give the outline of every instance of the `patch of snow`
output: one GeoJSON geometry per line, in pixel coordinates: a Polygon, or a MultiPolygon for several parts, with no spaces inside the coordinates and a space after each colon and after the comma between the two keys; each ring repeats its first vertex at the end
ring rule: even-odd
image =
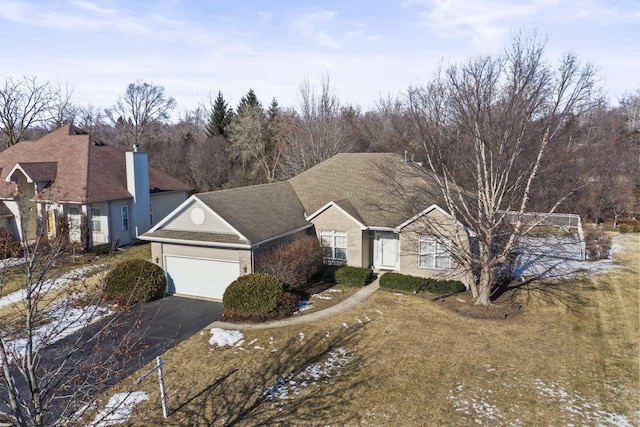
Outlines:
{"type": "MultiPolygon", "coordinates": [[[[603,273],[616,266],[611,259],[595,261],[581,261],[582,244],[577,236],[548,236],[546,237],[523,237],[518,244],[516,250],[520,253],[516,259],[512,277],[525,279],[538,278],[566,277],[582,273],[603,273]]],[[[621,252],[624,248],[614,240],[611,250],[611,254],[621,252]]]]}
{"type": "Polygon", "coordinates": [[[314,306],[313,305],[309,300],[302,300],[304,301],[299,301],[297,305],[297,309],[295,313],[297,313],[305,311],[310,309],[314,306]]]}
{"type": "Polygon", "coordinates": [[[299,341],[303,341],[305,338],[305,334],[302,332],[300,332],[299,335],[299,341]]]}
{"type": "Polygon", "coordinates": [[[349,363],[352,357],[344,348],[338,348],[335,352],[330,352],[326,361],[320,363],[307,365],[300,373],[292,373],[288,375],[280,375],[274,384],[261,393],[261,399],[282,400],[290,399],[290,395],[297,395],[305,388],[321,381],[325,381],[339,374],[349,363]]]}
{"type": "MultiPolygon", "coordinates": [[[[111,309],[93,305],[82,307],[77,307],[73,306],[74,299],[69,298],[55,303],[42,312],[46,323],[34,330],[32,340],[34,348],[50,345],[80,330],[112,313],[111,309]]],[[[18,358],[24,357],[27,343],[27,338],[18,338],[7,342],[7,353],[10,360],[18,358]]]]}
{"type": "Polygon", "coordinates": [[[363,324],[363,321],[358,318],[355,318],[356,320],[359,324],[363,324]]]}
{"type": "Polygon", "coordinates": [[[254,339],[250,341],[247,345],[249,345],[249,346],[253,344],[258,341],[258,339],[254,339]]]}
{"type": "Polygon", "coordinates": [[[330,288],[332,289],[328,289],[323,292],[332,293],[342,293],[343,291],[344,290],[336,289],[330,288]]]}
{"type": "MultiPolygon", "coordinates": [[[[41,296],[52,290],[57,289],[72,282],[72,281],[82,279],[85,274],[104,266],[101,265],[90,265],[75,269],[55,279],[51,279],[47,280],[40,285],[38,292],[41,296]]],[[[0,308],[10,305],[18,303],[25,298],[24,288],[0,298],[0,308]]],[[[22,262],[13,265],[17,265],[25,262],[25,260],[21,257],[22,262]]]]}
{"type": "MultiPolygon", "coordinates": [[[[487,372],[494,377],[485,381],[485,385],[495,384],[507,389],[514,395],[518,395],[524,390],[535,390],[537,394],[537,401],[542,405],[555,405],[562,414],[562,419],[558,420],[559,424],[568,425],[589,425],[625,427],[634,425],[632,420],[625,415],[603,410],[598,402],[589,400],[577,393],[566,390],[563,386],[556,382],[547,383],[538,378],[531,380],[520,377],[520,381],[511,380],[507,382],[502,381],[500,374],[494,368],[487,366],[487,372]]],[[[513,404],[501,410],[493,401],[493,390],[477,386],[473,388],[466,388],[463,384],[459,384],[449,391],[449,397],[453,402],[454,410],[462,413],[464,418],[468,420],[472,419],[482,424],[516,426],[529,424],[530,420],[523,419],[523,414],[519,407],[513,404]]],[[[511,379],[519,377],[511,371],[508,375],[511,379]]]]}
{"type": "Polygon", "coordinates": [[[227,330],[219,328],[212,328],[210,331],[212,335],[209,340],[210,345],[217,345],[218,347],[240,345],[242,344],[244,336],[240,331],[231,330],[227,330]]]}
{"type": "Polygon", "coordinates": [[[140,392],[122,393],[114,394],[109,400],[104,409],[97,414],[92,423],[87,426],[89,427],[105,427],[119,424],[124,422],[129,419],[135,406],[143,401],[148,400],[149,398],[148,393],[139,391],[140,392]]]}
{"type": "Polygon", "coordinates": [[[274,347],[271,351],[271,353],[273,353],[278,352],[279,348],[278,347],[274,347]]]}
{"type": "Polygon", "coordinates": [[[9,258],[2,260],[0,260],[0,269],[2,269],[19,265],[26,263],[26,259],[23,257],[12,257],[14,258],[9,258]]]}
{"type": "Polygon", "coordinates": [[[257,345],[259,346],[254,346],[254,349],[257,350],[263,350],[264,348],[265,347],[261,346],[257,345]]]}
{"type": "Polygon", "coordinates": [[[311,295],[311,298],[314,298],[324,300],[332,300],[332,297],[330,296],[325,295],[321,294],[315,294],[311,295]]]}
{"type": "Polygon", "coordinates": [[[342,325],[344,328],[349,328],[349,325],[345,322],[343,322],[342,325]]]}

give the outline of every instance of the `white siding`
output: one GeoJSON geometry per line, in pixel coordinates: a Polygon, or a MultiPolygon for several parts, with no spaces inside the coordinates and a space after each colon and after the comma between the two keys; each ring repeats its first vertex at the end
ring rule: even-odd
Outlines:
{"type": "Polygon", "coordinates": [[[178,230],[185,231],[204,232],[224,234],[236,234],[216,216],[212,214],[198,202],[194,200],[182,208],[171,221],[164,225],[164,229],[178,230]],[[198,209],[202,210],[204,213],[204,222],[201,224],[196,224],[192,219],[192,212],[198,209]]]}

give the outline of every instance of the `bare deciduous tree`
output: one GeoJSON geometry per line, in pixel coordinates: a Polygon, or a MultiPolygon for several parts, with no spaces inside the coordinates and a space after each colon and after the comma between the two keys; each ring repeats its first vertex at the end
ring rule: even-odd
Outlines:
{"type": "Polygon", "coordinates": [[[72,123],[75,119],[79,109],[72,101],[73,91],[68,82],[63,85],[59,83],[52,90],[52,96],[50,105],[47,112],[49,117],[47,120],[46,125],[47,130],[52,131],[67,123],[72,123]]]}
{"type": "MultiPolygon", "coordinates": [[[[532,196],[538,189],[538,178],[546,172],[550,160],[547,156],[551,148],[568,144],[563,131],[569,117],[578,115],[591,105],[595,73],[593,66],[581,64],[573,54],[563,56],[557,69],[552,69],[544,60],[544,45],[534,39],[528,40],[516,35],[502,55],[476,58],[439,72],[427,87],[410,89],[408,95],[409,112],[419,136],[427,169],[431,171],[444,204],[454,220],[467,226],[477,243],[478,251],[467,251],[467,244],[457,236],[452,249],[456,257],[468,270],[477,272],[478,280],[470,286],[476,304],[487,305],[497,284],[497,269],[507,262],[519,238],[535,224],[525,224],[522,214],[528,211],[532,196]],[[515,212],[516,222],[509,221],[506,211],[515,212]]],[[[554,212],[568,194],[558,196],[547,212],[554,212]]],[[[564,152],[570,157],[572,153],[568,149],[564,152]]]]}
{"type": "Polygon", "coordinates": [[[0,83],[0,129],[3,139],[3,145],[7,147],[15,145],[23,138],[25,133],[31,126],[45,123],[48,118],[47,114],[50,110],[55,96],[54,92],[48,82],[41,83],[35,75],[31,76],[25,76],[21,78],[4,77],[0,83]]]}
{"type": "MultiPolygon", "coordinates": [[[[65,220],[61,219],[55,238],[47,239],[46,222],[38,221],[36,238],[29,241],[23,236],[22,255],[18,258],[19,288],[14,294],[16,301],[5,307],[0,320],[0,422],[18,426],[39,426],[77,424],[82,413],[77,411],[84,405],[91,406],[102,391],[124,377],[133,354],[132,349],[140,342],[135,319],[122,323],[122,312],[109,317],[109,308],[104,306],[103,294],[100,286],[92,287],[83,281],[72,283],[72,277],[64,277],[60,264],[68,245],[65,220]]],[[[0,292],[8,283],[2,273],[0,292]]],[[[26,236],[26,226],[23,226],[22,235],[26,236]]]]}
{"type": "Polygon", "coordinates": [[[282,165],[283,169],[282,175],[286,178],[294,176],[318,164],[336,154],[342,152],[348,152],[353,150],[355,141],[341,117],[341,104],[327,77],[321,81],[319,92],[306,80],[301,83],[298,90],[299,103],[298,108],[299,114],[295,116],[292,129],[293,133],[290,138],[290,142],[283,153],[282,165]]]}
{"type": "Polygon", "coordinates": [[[153,126],[168,119],[170,113],[177,105],[175,99],[166,95],[163,86],[140,81],[128,85],[124,96],[118,99],[116,105],[104,111],[113,123],[123,130],[127,137],[129,145],[139,145],[143,144],[148,133],[153,126]]]}
{"type": "MultiPolygon", "coordinates": [[[[232,147],[239,153],[243,165],[249,164],[250,162],[255,161],[262,172],[267,182],[274,182],[282,153],[281,146],[276,139],[272,137],[269,127],[273,122],[269,119],[260,105],[247,105],[240,110],[228,127],[227,130],[232,147]]],[[[274,116],[273,121],[278,119],[274,116]]]]}

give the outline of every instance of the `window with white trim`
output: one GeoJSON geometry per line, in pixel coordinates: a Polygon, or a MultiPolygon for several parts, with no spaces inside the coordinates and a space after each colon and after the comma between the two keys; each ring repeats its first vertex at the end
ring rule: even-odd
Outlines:
{"type": "Polygon", "coordinates": [[[450,269],[451,261],[451,256],[450,252],[451,244],[451,240],[444,238],[437,238],[434,236],[420,236],[418,244],[418,268],[445,270],[450,269]]]}
{"type": "Polygon", "coordinates": [[[347,235],[345,231],[331,230],[321,230],[320,235],[321,245],[327,248],[328,252],[326,258],[332,260],[346,261],[347,257],[347,235]]]}
{"type": "Polygon", "coordinates": [[[91,211],[91,225],[93,232],[101,232],[101,228],[100,209],[98,208],[92,208],[91,211]]]}
{"type": "Polygon", "coordinates": [[[129,229],[129,221],[128,210],[128,206],[122,206],[121,209],[121,219],[122,231],[125,231],[129,229]]]}

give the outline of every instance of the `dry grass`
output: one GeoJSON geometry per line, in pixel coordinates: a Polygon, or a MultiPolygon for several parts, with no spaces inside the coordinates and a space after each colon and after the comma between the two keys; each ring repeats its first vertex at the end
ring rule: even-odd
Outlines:
{"type": "MultiPolygon", "coordinates": [[[[294,327],[246,332],[242,347],[215,348],[208,344],[209,334],[197,335],[164,354],[171,417],[162,420],[156,381],[149,380],[143,385],[151,399],[139,406],[132,425],[255,425],[259,424],[322,425],[500,425],[614,425],[614,414],[638,426],[639,372],[639,236],[624,236],[618,241],[627,251],[616,258],[621,267],[592,278],[595,286],[583,296],[587,304],[576,310],[532,296],[523,314],[502,321],[465,318],[429,301],[400,293],[378,292],[357,308],[336,317],[294,327]],[[304,371],[307,366],[326,362],[330,352],[343,348],[348,354],[344,368],[304,387],[298,385],[299,394],[289,393],[289,399],[262,399],[260,394],[276,382],[278,376],[304,371]]],[[[134,375],[109,393],[133,388],[134,375]]]]}
{"type": "Polygon", "coordinates": [[[314,312],[323,310],[329,307],[340,303],[355,293],[359,289],[355,287],[343,285],[334,285],[329,288],[317,291],[314,291],[309,300],[312,307],[304,311],[300,314],[308,314],[314,312]]]}
{"type": "MultiPolygon", "coordinates": [[[[47,277],[57,278],[78,268],[86,269],[88,271],[69,281],[68,285],[53,290],[42,297],[41,307],[45,307],[52,302],[73,293],[81,292],[86,294],[89,300],[99,300],[93,297],[99,287],[100,279],[105,271],[113,264],[128,259],[151,259],[150,243],[120,249],[109,255],[98,256],[91,254],[78,255],[66,257],[61,257],[61,262],[47,274],[47,277]]],[[[0,297],[19,290],[24,285],[26,278],[25,264],[2,269],[0,273],[0,297]]],[[[19,304],[0,308],[0,320],[11,322],[18,319],[23,308],[19,304]]]]}

